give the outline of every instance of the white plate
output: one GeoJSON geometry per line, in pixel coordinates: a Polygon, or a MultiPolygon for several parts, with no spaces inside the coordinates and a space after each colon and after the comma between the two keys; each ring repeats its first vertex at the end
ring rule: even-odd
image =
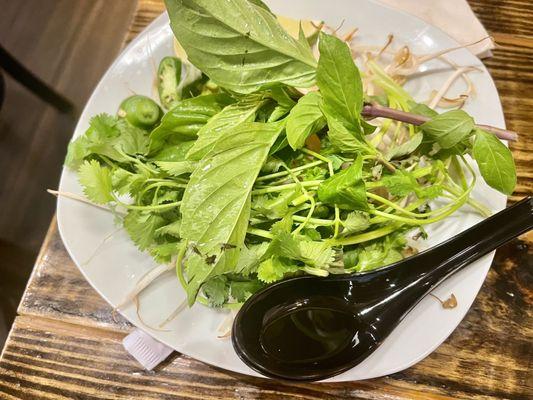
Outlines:
{"type": "MultiPolygon", "coordinates": [[[[131,290],[142,275],[155,265],[149,256],[138,251],[123,231],[117,232],[112,215],[105,211],[60,197],[57,210],[59,229],[67,250],[88,281],[112,306],[116,306],[131,290]]],[[[329,380],[334,381],[358,380],[377,377],[403,370],[421,360],[438,347],[458,325],[475,298],[490,266],[493,257],[492,253],[446,281],[435,292],[444,298],[453,292],[458,300],[458,307],[446,311],[432,297],[424,298],[374,354],[358,366],[329,380]]],[[[408,44],[414,52],[427,53],[458,45],[441,31],[412,16],[398,12],[367,0],[354,1],[350,0],[273,0],[268,2],[274,12],[297,18],[322,20],[335,27],[344,19],[344,28],[359,27],[358,38],[364,44],[384,44],[388,33],[394,33],[396,42],[408,44]]],[[[114,113],[123,99],[133,93],[152,95],[156,64],[161,58],[172,53],[172,36],[166,13],[158,18],[127,47],[108,70],[94,91],[81,116],[73,137],[81,136],[88,126],[90,117],[101,112],[114,113]]],[[[144,328],[156,338],[182,353],[212,365],[248,375],[258,375],[242,362],[233,351],[230,340],[218,339],[216,331],[226,313],[195,304],[191,309],[186,309],[165,327],[169,331],[158,331],[144,328]]],[[[468,102],[466,109],[480,123],[504,127],[504,119],[496,89],[488,73],[479,60],[466,50],[458,50],[448,57],[460,65],[475,65],[483,71],[471,75],[477,91],[476,97],[468,102]]],[[[157,326],[181,303],[185,296],[175,276],[170,272],[146,290],[141,297],[141,315],[148,325],[157,326]]],[[[452,217],[430,228],[429,246],[439,243],[479,221],[480,217],[466,207],[452,217]]],[[[439,86],[451,72],[427,75],[410,85],[409,90],[418,100],[425,100],[430,90],[439,86]]],[[[495,212],[505,207],[505,197],[480,181],[472,195],[495,212]]],[[[60,190],[82,194],[74,171],[64,170],[61,179],[60,190]]],[[[137,317],[134,306],[124,309],[124,316],[136,326],[144,327],[137,317]]],[[[436,61],[427,65],[430,69],[446,67],[443,63],[436,61]]],[[[451,89],[458,93],[463,89],[461,82],[451,89]]]]}

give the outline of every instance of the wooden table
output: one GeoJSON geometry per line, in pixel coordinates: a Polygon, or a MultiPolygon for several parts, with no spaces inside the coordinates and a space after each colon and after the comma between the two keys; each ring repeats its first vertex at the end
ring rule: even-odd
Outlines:
{"type": "MultiPolygon", "coordinates": [[[[533,323],[532,234],[514,241],[499,250],[485,283],[471,309],[458,328],[434,353],[413,367],[387,377],[360,382],[333,384],[314,384],[290,383],[248,377],[209,366],[177,353],[154,372],[146,372],[122,349],[121,340],[131,327],[124,319],[114,319],[111,309],[86,282],[69,257],[59,237],[55,219],[51,225],[19,309],[19,313],[0,359],[0,398],[13,399],[101,399],[164,399],[169,398],[230,399],[321,399],[326,398],[361,399],[438,399],[455,398],[498,399],[503,398],[524,399],[533,397],[532,357],[533,323]]],[[[470,0],[473,9],[500,45],[486,63],[497,83],[509,127],[522,133],[520,141],[512,145],[519,172],[519,184],[511,202],[532,192],[533,173],[531,169],[533,142],[531,111],[533,107],[533,13],[528,0],[470,0]]],[[[141,0],[133,23],[126,40],[130,40],[163,10],[162,1],[141,0]]]]}

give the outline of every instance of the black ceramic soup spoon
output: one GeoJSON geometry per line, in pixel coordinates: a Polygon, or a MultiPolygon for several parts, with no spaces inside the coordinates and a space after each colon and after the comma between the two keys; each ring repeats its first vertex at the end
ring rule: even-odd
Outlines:
{"type": "Polygon", "coordinates": [[[397,263],[365,274],[339,275],[326,278],[300,277],[283,281],[268,287],[252,296],[243,306],[236,317],[232,331],[232,343],[239,357],[251,368],[267,376],[284,379],[308,381],[325,379],[343,372],[357,365],[375,351],[384,340],[419,301],[445,279],[491,251],[533,227],[533,199],[529,197],[483,221],[442,244],[397,263]]]}

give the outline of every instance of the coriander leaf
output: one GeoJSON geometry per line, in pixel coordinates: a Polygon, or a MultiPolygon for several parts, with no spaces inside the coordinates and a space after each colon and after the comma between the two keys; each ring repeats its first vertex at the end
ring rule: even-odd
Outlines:
{"type": "Polygon", "coordinates": [[[299,99],[298,103],[291,110],[287,119],[286,133],[289,144],[294,150],[303,147],[308,136],[317,132],[325,126],[326,122],[319,105],[322,97],[316,92],[310,92],[299,99]]]}
{"type": "Polygon", "coordinates": [[[324,242],[316,241],[310,241],[304,240],[299,242],[299,247],[301,255],[301,261],[308,265],[312,267],[326,269],[334,260],[335,253],[333,249],[328,245],[324,242]]]}
{"type": "Polygon", "coordinates": [[[162,170],[170,176],[177,177],[184,174],[193,172],[196,166],[197,162],[187,161],[180,161],[172,162],[162,161],[158,161],[154,163],[162,170]]]}
{"type": "Polygon", "coordinates": [[[269,247],[267,254],[302,262],[312,267],[321,268],[326,269],[333,260],[334,256],[334,252],[332,248],[324,242],[318,241],[301,240],[288,232],[278,232],[274,237],[269,247]]]}
{"type": "Polygon", "coordinates": [[[297,87],[310,87],[314,82],[316,62],[308,45],[291,37],[280,25],[274,15],[263,7],[246,0],[166,0],[165,4],[171,21],[171,27],[178,41],[187,53],[189,60],[211,78],[214,82],[223,87],[239,93],[250,93],[268,87],[284,84],[297,87]]]}
{"type": "Polygon", "coordinates": [[[120,136],[120,132],[116,125],[117,121],[116,118],[104,113],[95,116],[91,118],[89,127],[85,133],[69,144],[68,152],[65,163],[69,168],[79,168],[85,158],[93,154],[104,155],[114,160],[121,162],[128,161],[115,149],[115,140],[120,136]]]}
{"type": "Polygon", "coordinates": [[[365,272],[394,263],[403,259],[401,251],[405,248],[406,244],[405,238],[401,232],[395,232],[397,233],[390,234],[381,239],[373,241],[372,243],[365,245],[359,247],[357,256],[358,260],[357,264],[354,269],[358,272],[365,272]]]}
{"type": "Polygon", "coordinates": [[[258,109],[265,103],[262,95],[253,95],[243,99],[237,103],[232,104],[226,107],[207,122],[198,132],[198,138],[187,154],[187,159],[197,161],[201,159],[214,145],[217,140],[221,137],[221,133],[227,129],[231,129],[245,122],[253,122],[255,118],[258,109]]]}
{"type": "Polygon", "coordinates": [[[418,132],[411,138],[407,141],[397,146],[390,149],[387,154],[386,158],[389,160],[403,157],[412,153],[419,147],[422,142],[423,136],[422,132],[418,132]]]}
{"type": "Polygon", "coordinates": [[[117,120],[116,127],[120,133],[113,143],[115,147],[127,154],[132,155],[140,154],[143,155],[148,152],[149,144],[149,138],[147,132],[144,130],[133,126],[123,119],[117,120]]]}
{"type": "Polygon", "coordinates": [[[442,192],[442,186],[432,184],[425,186],[420,185],[415,177],[410,172],[398,169],[394,174],[384,175],[380,181],[388,190],[392,196],[403,197],[413,193],[416,194],[419,199],[430,199],[438,197],[442,192]]]}
{"type": "Polygon", "coordinates": [[[98,161],[94,160],[83,162],[78,171],[78,175],[79,181],[83,188],[84,193],[88,199],[98,204],[104,204],[114,200],[112,193],[112,187],[111,172],[109,168],[101,166],[98,161]]]}
{"type": "Polygon", "coordinates": [[[164,242],[166,243],[156,244],[150,247],[148,250],[150,254],[158,263],[163,264],[171,262],[173,256],[177,255],[179,248],[179,242],[164,242]]]}
{"type": "Polygon", "coordinates": [[[253,294],[264,287],[263,283],[256,279],[245,281],[230,281],[230,294],[236,301],[241,302],[245,301],[253,294]]]}
{"type": "Polygon", "coordinates": [[[176,238],[180,238],[179,233],[180,228],[181,224],[181,221],[182,220],[178,219],[173,222],[169,224],[160,227],[155,230],[155,236],[159,238],[165,235],[168,235],[176,238]]]}
{"type": "Polygon", "coordinates": [[[335,37],[321,32],[319,42],[320,56],[317,69],[317,84],[320,89],[324,104],[325,114],[333,117],[351,131],[360,131],[360,115],[363,105],[363,92],[362,83],[358,69],[355,64],[352,57],[351,52],[346,43],[335,37]]]}
{"type": "Polygon", "coordinates": [[[257,267],[265,254],[269,246],[268,242],[263,242],[256,245],[244,246],[242,247],[237,264],[234,270],[235,273],[239,273],[245,276],[257,271],[257,267]]]}
{"type": "Polygon", "coordinates": [[[263,282],[267,283],[271,283],[280,280],[288,273],[292,273],[298,271],[299,268],[288,260],[279,257],[273,256],[260,263],[257,272],[258,279],[263,282]]]}
{"type": "Polygon", "coordinates": [[[191,305],[201,284],[209,277],[233,270],[237,262],[239,250],[243,245],[249,218],[251,190],[271,147],[283,128],[283,124],[279,123],[268,124],[248,122],[224,133],[207,155],[200,161],[196,170],[192,173],[183,197],[181,208],[182,222],[180,233],[182,237],[198,244],[203,247],[204,254],[212,254],[224,243],[234,245],[235,249],[222,252],[213,264],[202,262],[196,257],[191,259],[187,266],[189,281],[187,291],[191,305]]]}
{"type": "Polygon", "coordinates": [[[363,158],[359,155],[350,167],[335,174],[320,184],[318,191],[318,198],[323,202],[329,204],[334,204],[344,208],[348,208],[352,210],[365,210],[368,208],[365,185],[362,176],[363,158]]]}
{"type": "Polygon", "coordinates": [[[229,296],[229,288],[227,284],[227,278],[223,275],[211,278],[205,282],[202,286],[202,290],[206,297],[209,302],[210,306],[215,307],[219,307],[223,305],[228,300],[229,296]]]}
{"type": "Polygon", "coordinates": [[[219,113],[228,101],[227,97],[220,95],[206,95],[179,101],[171,110],[169,110],[163,117],[160,124],[150,133],[150,152],[153,153],[159,150],[168,142],[172,144],[195,139],[200,128],[206,124],[210,118],[219,113]]]}
{"type": "Polygon", "coordinates": [[[426,122],[420,126],[424,133],[437,142],[444,150],[452,147],[460,142],[471,134],[474,128],[474,120],[465,112],[461,110],[453,110],[434,116],[431,120],[426,122]]]}
{"type": "Polygon", "coordinates": [[[493,188],[507,195],[512,195],[517,181],[515,165],[511,151],[495,136],[480,129],[475,129],[475,138],[473,148],[473,156],[485,181],[493,188]]]}
{"type": "Polygon", "coordinates": [[[157,229],[165,225],[165,220],[160,216],[156,214],[138,211],[129,211],[127,215],[124,218],[124,227],[132,240],[140,250],[145,250],[155,243],[156,233],[157,229]]]}
{"type": "Polygon", "coordinates": [[[350,213],[342,223],[344,228],[341,234],[345,235],[364,231],[370,226],[370,222],[369,213],[359,211],[355,211],[350,213]]]}

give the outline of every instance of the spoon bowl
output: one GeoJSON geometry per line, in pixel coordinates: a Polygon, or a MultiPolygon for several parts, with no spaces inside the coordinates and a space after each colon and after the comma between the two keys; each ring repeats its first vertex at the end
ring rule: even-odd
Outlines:
{"type": "Polygon", "coordinates": [[[233,346],[240,358],[253,369],[267,376],[284,379],[308,381],[325,379],[343,372],[357,365],[375,351],[400,322],[419,301],[445,279],[491,251],[533,227],[533,200],[529,197],[479,223],[449,240],[433,248],[389,266],[363,274],[341,275],[325,278],[307,276],[290,279],[272,285],[250,297],[240,310],[235,319],[232,331],[233,346]]]}

